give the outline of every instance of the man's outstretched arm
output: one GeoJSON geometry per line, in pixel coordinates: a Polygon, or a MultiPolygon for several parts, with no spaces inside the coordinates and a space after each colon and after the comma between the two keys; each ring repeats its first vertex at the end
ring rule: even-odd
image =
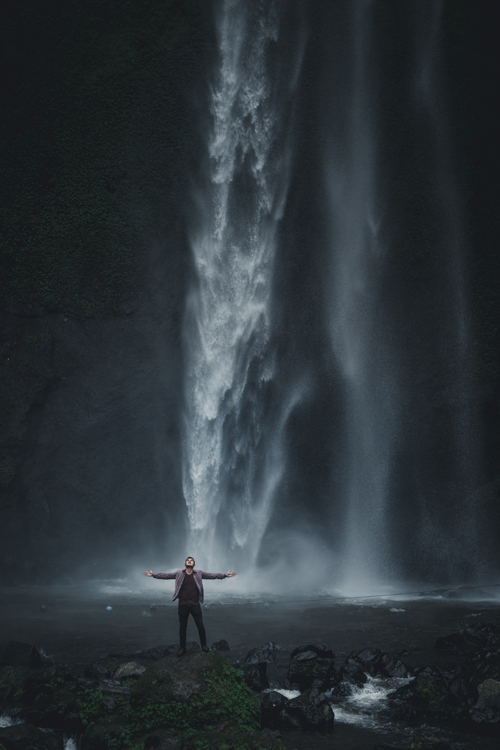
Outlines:
{"type": "Polygon", "coordinates": [[[157,578],[158,579],[165,579],[169,580],[177,578],[176,577],[176,573],[161,573],[155,574],[149,569],[143,572],[144,576],[157,578]]]}
{"type": "Polygon", "coordinates": [[[223,579],[229,577],[234,577],[237,573],[230,570],[225,574],[217,573],[207,573],[202,571],[202,578],[205,579],[223,579]]]}

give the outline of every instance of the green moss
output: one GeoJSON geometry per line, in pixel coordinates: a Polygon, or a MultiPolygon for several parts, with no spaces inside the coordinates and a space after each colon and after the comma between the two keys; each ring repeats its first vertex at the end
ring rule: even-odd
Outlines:
{"type": "Polygon", "coordinates": [[[420,680],[417,686],[417,693],[420,698],[427,701],[432,700],[436,694],[437,691],[434,682],[430,679],[420,680]]]}
{"type": "MultiPolygon", "coordinates": [[[[182,731],[186,737],[193,737],[198,733],[212,729],[224,722],[233,721],[239,731],[253,731],[259,728],[259,701],[245,683],[243,672],[232,667],[218,654],[214,654],[211,667],[202,671],[203,679],[209,689],[185,703],[175,700],[170,700],[165,703],[153,703],[148,697],[148,692],[143,692],[141,698],[125,696],[115,697],[116,711],[125,718],[126,728],[119,738],[109,736],[109,750],[118,750],[123,747],[132,748],[138,736],[159,727],[167,727],[182,731]]],[[[84,726],[111,714],[105,704],[103,694],[98,691],[84,689],[79,692],[77,699],[79,709],[68,717],[77,720],[84,726]]],[[[148,691],[152,691],[157,698],[161,684],[153,678],[148,684],[148,691]]]]}

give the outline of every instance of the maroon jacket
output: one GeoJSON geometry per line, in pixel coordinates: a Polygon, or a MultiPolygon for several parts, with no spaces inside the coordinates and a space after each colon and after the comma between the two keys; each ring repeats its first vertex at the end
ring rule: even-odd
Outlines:
{"type": "MultiPolygon", "coordinates": [[[[175,571],[175,573],[165,573],[153,574],[153,578],[171,580],[175,579],[175,587],[172,601],[175,601],[179,597],[179,593],[186,574],[184,569],[175,571]]],[[[207,573],[200,570],[193,570],[192,576],[193,575],[200,594],[200,605],[204,600],[204,595],[202,579],[223,579],[227,577],[225,574],[217,573],[207,573]]]]}

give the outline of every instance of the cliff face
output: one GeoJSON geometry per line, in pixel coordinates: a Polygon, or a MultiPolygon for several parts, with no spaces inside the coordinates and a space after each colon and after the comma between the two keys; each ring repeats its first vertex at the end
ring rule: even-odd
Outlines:
{"type": "Polygon", "coordinates": [[[102,551],[119,566],[133,554],[129,530],[146,534],[153,554],[162,549],[167,526],[184,528],[183,505],[180,501],[179,422],[182,401],[180,333],[189,262],[184,219],[189,203],[189,178],[200,154],[199,114],[206,86],[207,40],[210,36],[207,3],[150,1],[142,4],[90,2],[83,7],[52,5],[43,9],[34,1],[14,10],[4,27],[6,59],[5,84],[9,106],[3,128],[0,281],[1,314],[0,333],[0,526],[2,530],[0,573],[3,581],[38,580],[60,573],[58,559],[69,565],[88,559],[88,574],[102,551]]]}

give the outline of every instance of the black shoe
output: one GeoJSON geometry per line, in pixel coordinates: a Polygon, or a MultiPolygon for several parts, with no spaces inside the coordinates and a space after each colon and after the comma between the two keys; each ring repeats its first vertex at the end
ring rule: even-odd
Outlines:
{"type": "Polygon", "coordinates": [[[208,653],[210,650],[207,645],[205,645],[201,647],[203,652],[208,653]]]}
{"type": "Polygon", "coordinates": [[[186,649],[183,647],[179,647],[179,648],[177,652],[177,656],[180,657],[186,654],[186,649]]]}

